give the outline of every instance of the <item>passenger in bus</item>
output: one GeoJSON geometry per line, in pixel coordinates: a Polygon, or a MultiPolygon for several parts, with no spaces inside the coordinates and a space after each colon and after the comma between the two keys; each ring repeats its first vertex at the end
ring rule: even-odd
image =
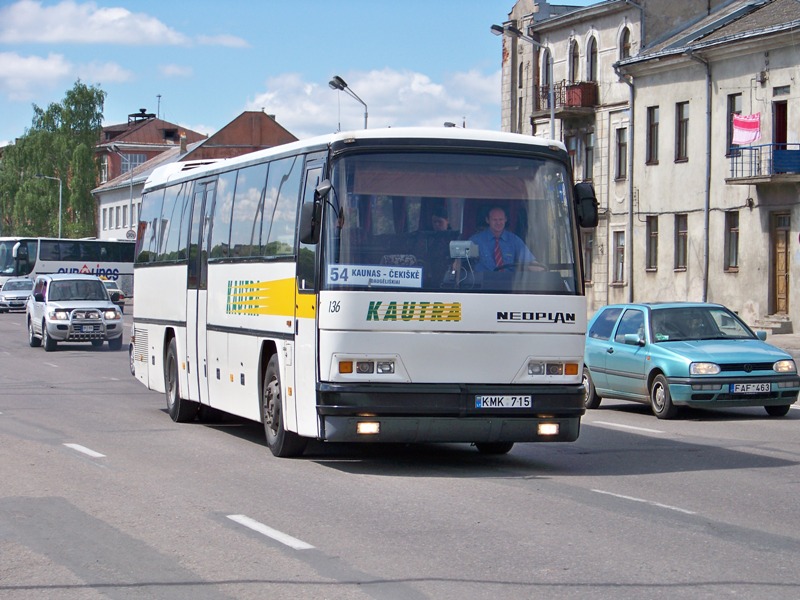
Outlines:
{"type": "Polygon", "coordinates": [[[433,230],[437,232],[448,231],[450,230],[450,226],[446,208],[442,207],[434,210],[431,219],[431,226],[433,230]]]}
{"type": "Polygon", "coordinates": [[[475,271],[495,271],[524,269],[537,271],[544,270],[543,266],[536,262],[536,258],[520,237],[505,229],[508,219],[504,208],[495,205],[489,211],[486,217],[487,228],[471,236],[470,240],[479,247],[479,257],[475,266],[475,271]]]}

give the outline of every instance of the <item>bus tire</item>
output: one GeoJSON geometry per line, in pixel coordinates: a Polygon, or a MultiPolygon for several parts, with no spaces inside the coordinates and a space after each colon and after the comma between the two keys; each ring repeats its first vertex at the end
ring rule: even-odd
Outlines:
{"type": "Polygon", "coordinates": [[[494,455],[498,455],[507,454],[514,447],[514,442],[492,442],[490,443],[475,443],[476,448],[481,454],[494,455]]]}
{"type": "Polygon", "coordinates": [[[169,344],[165,359],[164,373],[167,408],[170,416],[174,422],[182,423],[194,420],[198,409],[198,405],[191,401],[181,398],[179,387],[178,360],[177,355],[177,346],[174,337],[169,344]]]}
{"type": "Polygon", "coordinates": [[[283,420],[282,397],[278,355],[273,355],[269,361],[265,374],[262,392],[262,404],[261,409],[267,444],[274,456],[284,458],[301,456],[304,451],[307,443],[307,439],[285,429],[283,420]]]}
{"type": "Polygon", "coordinates": [[[28,327],[29,347],[39,347],[41,344],[41,338],[37,337],[34,332],[32,320],[28,319],[28,327]]]}

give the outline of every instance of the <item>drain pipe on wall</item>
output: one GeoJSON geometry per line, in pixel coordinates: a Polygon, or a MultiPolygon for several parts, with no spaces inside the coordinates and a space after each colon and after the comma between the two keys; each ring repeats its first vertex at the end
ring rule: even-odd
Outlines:
{"type": "Polygon", "coordinates": [[[633,304],[634,300],[634,230],[634,176],[633,165],[635,128],[634,117],[635,90],[632,76],[622,73],[618,64],[614,64],[613,68],[619,79],[629,86],[629,113],[627,165],[628,177],[628,235],[627,245],[628,249],[627,273],[628,277],[628,291],[627,302],[633,304]]]}
{"type": "Polygon", "coordinates": [[[687,57],[705,66],[706,78],[706,164],[704,200],[704,229],[702,301],[706,302],[708,297],[710,238],[709,232],[710,214],[711,159],[712,111],[712,88],[711,67],[708,61],[694,54],[690,48],[685,53],[687,57]]]}

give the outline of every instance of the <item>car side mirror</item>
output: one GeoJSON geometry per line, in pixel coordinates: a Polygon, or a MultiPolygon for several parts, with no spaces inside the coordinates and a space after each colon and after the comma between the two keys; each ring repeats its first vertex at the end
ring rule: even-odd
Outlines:
{"type": "Polygon", "coordinates": [[[624,344],[629,345],[644,346],[644,340],[637,334],[628,333],[624,335],[624,344]]]}
{"type": "Polygon", "coordinates": [[[594,189],[592,185],[588,183],[579,183],[574,185],[575,206],[579,227],[590,228],[598,227],[599,215],[598,203],[594,189]]]}
{"type": "Polygon", "coordinates": [[[756,330],[756,335],[760,341],[765,341],[767,337],[767,331],[761,330],[757,331],[756,330]]]}
{"type": "Polygon", "coordinates": [[[115,303],[119,301],[120,300],[120,296],[119,292],[112,292],[110,297],[111,301],[115,303]]]}

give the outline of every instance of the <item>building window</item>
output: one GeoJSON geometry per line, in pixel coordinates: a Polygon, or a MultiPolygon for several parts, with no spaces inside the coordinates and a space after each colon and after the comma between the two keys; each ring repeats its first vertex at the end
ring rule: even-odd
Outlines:
{"type": "Polygon", "coordinates": [[[724,260],[724,271],[734,271],[738,270],[738,253],[739,231],[739,211],[731,211],[725,213],[725,237],[724,260]]]}
{"type": "Polygon", "coordinates": [[[103,207],[102,211],[102,215],[101,224],[102,230],[108,230],[107,213],[108,209],[103,207]]]}
{"type": "Polygon", "coordinates": [[[101,155],[100,168],[100,183],[104,183],[108,181],[109,177],[109,158],[107,154],[101,155]]]}
{"type": "Polygon", "coordinates": [[[125,154],[120,154],[121,160],[121,174],[127,173],[138,166],[146,162],[146,155],[137,153],[127,153],[125,154]]]}
{"type": "Polygon", "coordinates": [[[523,133],[523,98],[521,95],[518,99],[517,110],[517,133],[523,133]]]}
{"type": "Polygon", "coordinates": [[[593,36],[590,40],[587,52],[588,56],[587,71],[587,81],[596,82],[598,78],[597,70],[598,66],[598,61],[597,44],[596,40],[593,36]]]}
{"type": "Polygon", "coordinates": [[[569,58],[569,74],[570,82],[574,83],[579,81],[580,74],[579,73],[579,48],[577,42],[573,41],[571,44],[569,58]]]}
{"type": "Polygon", "coordinates": [[[646,219],[646,233],[647,237],[646,256],[646,269],[649,271],[653,271],[657,270],[658,262],[658,216],[648,216],[646,219]]]}
{"type": "Polygon", "coordinates": [[[676,104],[676,132],[675,161],[688,161],[688,143],[689,121],[689,102],[681,102],[676,104]]]}
{"type": "Polygon", "coordinates": [[[125,228],[127,227],[128,207],[123,205],[122,210],[122,227],[125,228]]]}
{"type": "Polygon", "coordinates": [[[594,149],[595,141],[595,137],[594,133],[589,133],[585,136],[584,145],[584,153],[583,176],[584,181],[592,181],[593,177],[594,149]]]}
{"type": "Polygon", "coordinates": [[[647,124],[646,157],[646,164],[658,164],[658,140],[659,118],[659,106],[652,106],[647,108],[647,124]]]}
{"type": "Polygon", "coordinates": [[[616,165],[615,178],[618,180],[625,179],[627,175],[627,164],[628,160],[627,151],[627,128],[622,128],[616,129],[616,165]]]}
{"type": "Polygon", "coordinates": [[[727,95],[727,111],[728,115],[727,122],[726,151],[726,156],[738,156],[739,154],[738,145],[734,146],[732,142],[733,138],[733,119],[734,115],[741,115],[742,111],[742,94],[740,93],[727,95]]]}
{"type": "Polygon", "coordinates": [[[518,68],[518,87],[519,89],[523,89],[524,81],[524,73],[523,64],[520,64],[518,68]]]}
{"type": "Polygon", "coordinates": [[[675,217],[675,236],[674,243],[675,253],[674,268],[677,270],[684,270],[687,268],[688,244],[688,215],[684,214],[677,214],[675,217]]]}
{"type": "Polygon", "coordinates": [[[626,26],[622,32],[620,38],[620,46],[619,53],[620,61],[630,57],[631,42],[630,41],[630,31],[626,26]]]}
{"type": "Polygon", "coordinates": [[[590,231],[586,231],[582,233],[582,245],[584,276],[584,281],[588,282],[592,282],[592,260],[594,245],[594,230],[590,231]]]}
{"type": "Polygon", "coordinates": [[[116,207],[115,208],[115,228],[119,229],[121,225],[120,212],[120,207],[118,206],[116,207]]]}
{"type": "Polygon", "coordinates": [[[575,171],[575,165],[577,150],[577,140],[576,136],[565,136],[564,143],[567,149],[573,171],[575,171]]]}
{"type": "Polygon", "coordinates": [[[624,283],[625,252],[625,231],[618,231],[613,233],[614,253],[613,279],[612,283],[624,283]]]}

